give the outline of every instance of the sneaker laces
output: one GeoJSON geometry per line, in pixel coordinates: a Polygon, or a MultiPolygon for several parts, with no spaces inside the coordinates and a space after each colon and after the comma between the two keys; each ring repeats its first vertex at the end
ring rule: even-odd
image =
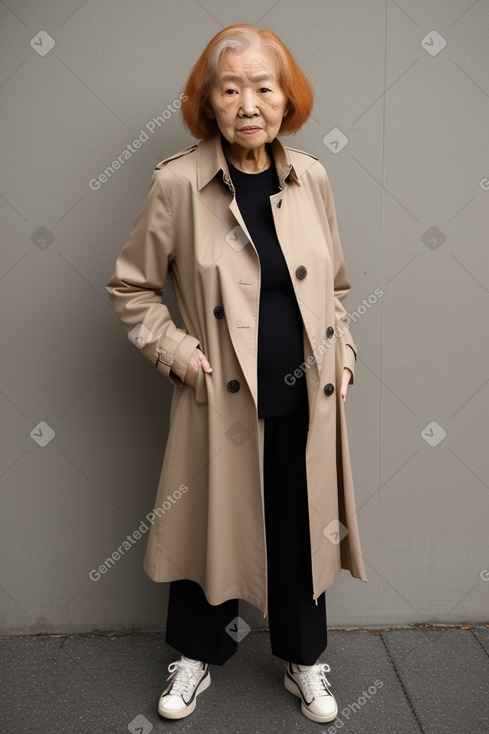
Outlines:
{"type": "Polygon", "coordinates": [[[331,670],[328,664],[324,663],[315,666],[312,670],[303,672],[299,670],[300,684],[303,689],[304,694],[307,699],[313,699],[324,696],[331,696],[330,684],[326,676],[331,670]]]}
{"type": "Polygon", "coordinates": [[[173,680],[169,695],[179,695],[183,696],[188,695],[190,687],[197,685],[197,674],[202,672],[202,667],[196,668],[195,665],[184,660],[182,660],[169,664],[168,669],[170,673],[167,679],[168,681],[173,680]]]}

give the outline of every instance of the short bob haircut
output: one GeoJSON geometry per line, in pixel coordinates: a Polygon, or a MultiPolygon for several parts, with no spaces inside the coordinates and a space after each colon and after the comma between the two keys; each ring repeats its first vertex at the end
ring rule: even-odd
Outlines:
{"type": "Polygon", "coordinates": [[[288,113],[281,124],[280,133],[296,133],[309,117],[313,104],[313,90],[307,77],[294,60],[284,43],[271,31],[260,29],[248,24],[235,24],[223,29],[211,39],[193,68],[185,86],[181,109],[184,122],[194,137],[200,139],[208,139],[217,133],[218,127],[215,119],[210,119],[205,112],[212,86],[217,76],[219,60],[226,51],[240,52],[252,47],[273,53],[276,58],[280,85],[288,100],[288,113]]]}

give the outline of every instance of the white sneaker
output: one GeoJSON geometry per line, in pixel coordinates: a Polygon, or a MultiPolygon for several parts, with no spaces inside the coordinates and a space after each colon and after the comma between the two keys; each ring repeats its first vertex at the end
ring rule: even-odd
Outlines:
{"type": "Polygon", "coordinates": [[[210,673],[208,664],[198,661],[193,661],[182,656],[181,660],[171,663],[168,667],[170,683],[163,692],[159,700],[158,709],[159,714],[169,719],[180,719],[189,715],[196,709],[196,699],[199,694],[208,688],[211,682],[210,673]]]}
{"type": "Polygon", "coordinates": [[[330,686],[325,674],[330,671],[329,665],[323,663],[312,666],[304,666],[289,663],[287,669],[284,680],[285,687],[292,693],[302,699],[301,707],[302,713],[311,720],[322,723],[332,721],[337,717],[338,709],[336,701],[331,691],[330,686]]]}

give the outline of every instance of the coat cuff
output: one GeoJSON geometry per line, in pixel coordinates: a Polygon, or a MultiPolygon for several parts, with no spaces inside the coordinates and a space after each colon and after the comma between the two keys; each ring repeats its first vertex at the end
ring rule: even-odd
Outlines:
{"type": "Polygon", "coordinates": [[[355,368],[356,355],[356,351],[353,346],[346,342],[345,341],[344,347],[344,351],[343,366],[351,370],[352,376],[349,384],[351,385],[354,384],[355,368]]]}
{"type": "Polygon", "coordinates": [[[191,357],[195,349],[199,344],[199,339],[186,333],[183,338],[179,341],[165,339],[165,347],[157,346],[154,353],[156,368],[170,380],[175,386],[183,387],[186,370],[191,357]]]}

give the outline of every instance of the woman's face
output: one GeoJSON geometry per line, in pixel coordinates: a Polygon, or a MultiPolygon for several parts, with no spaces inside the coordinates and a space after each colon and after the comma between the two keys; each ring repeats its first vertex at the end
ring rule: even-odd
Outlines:
{"type": "Polygon", "coordinates": [[[210,93],[209,102],[212,112],[208,117],[215,118],[219,129],[228,142],[248,150],[259,148],[276,137],[287,110],[287,99],[279,84],[277,66],[274,56],[269,52],[255,48],[251,48],[238,54],[232,51],[227,51],[222,55],[218,68],[218,75],[210,93]]]}

